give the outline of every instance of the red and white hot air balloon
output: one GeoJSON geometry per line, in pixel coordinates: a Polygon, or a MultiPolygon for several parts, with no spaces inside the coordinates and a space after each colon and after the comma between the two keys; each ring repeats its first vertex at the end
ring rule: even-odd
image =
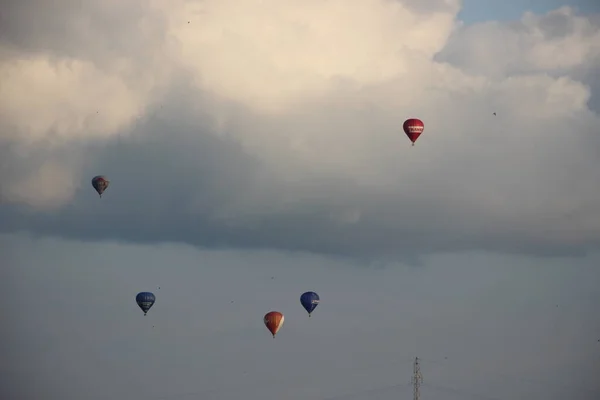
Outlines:
{"type": "Polygon", "coordinates": [[[424,129],[424,123],[419,119],[414,118],[410,118],[405,121],[403,125],[403,129],[405,133],[411,141],[413,146],[418,138],[422,133],[424,129]]]}
{"type": "Polygon", "coordinates": [[[275,311],[271,311],[264,316],[264,323],[268,330],[270,331],[274,338],[277,333],[280,329],[284,322],[284,316],[282,313],[275,311]]]}

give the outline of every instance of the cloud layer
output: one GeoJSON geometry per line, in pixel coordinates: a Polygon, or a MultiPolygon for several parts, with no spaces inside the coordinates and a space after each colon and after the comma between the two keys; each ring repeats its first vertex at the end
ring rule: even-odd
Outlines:
{"type": "Polygon", "coordinates": [[[410,1],[356,0],[351,8],[343,1],[235,1],[231,0],[130,2],[125,6],[90,0],[73,12],[71,2],[62,1],[49,20],[43,4],[30,8],[13,1],[5,16],[11,23],[1,24],[0,149],[0,223],[5,232],[20,230],[85,239],[113,239],[131,241],[178,241],[209,247],[268,248],[361,257],[413,257],[429,252],[475,249],[543,254],[577,254],[600,243],[600,188],[598,184],[600,119],[595,80],[600,70],[600,23],[598,17],[577,15],[566,7],[541,16],[525,14],[520,22],[460,26],[456,18],[461,4],[452,0],[410,1]],[[403,120],[415,116],[425,121],[425,131],[413,149],[401,130],[403,120]],[[100,201],[88,181],[96,174],[107,174],[112,184],[100,201]]]}

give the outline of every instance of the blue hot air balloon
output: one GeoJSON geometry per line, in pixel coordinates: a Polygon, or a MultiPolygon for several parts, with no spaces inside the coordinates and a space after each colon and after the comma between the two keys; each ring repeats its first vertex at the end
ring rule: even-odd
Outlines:
{"type": "Polygon", "coordinates": [[[156,299],[154,294],[150,292],[141,292],[137,294],[136,298],[136,302],[140,308],[141,308],[144,313],[145,316],[149,310],[153,305],[154,304],[156,299]]]}
{"type": "Polygon", "coordinates": [[[301,303],[308,313],[310,318],[311,313],[312,313],[319,303],[320,299],[318,294],[314,292],[306,292],[301,295],[300,300],[301,303]]]}

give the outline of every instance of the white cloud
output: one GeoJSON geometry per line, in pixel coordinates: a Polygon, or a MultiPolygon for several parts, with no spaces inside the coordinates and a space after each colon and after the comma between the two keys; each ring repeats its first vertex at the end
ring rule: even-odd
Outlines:
{"type": "Polygon", "coordinates": [[[4,131],[4,135],[10,135],[9,139],[27,142],[34,142],[51,137],[58,139],[98,139],[117,132],[131,122],[143,111],[151,85],[137,81],[129,74],[118,71],[105,72],[98,69],[90,62],[77,60],[61,59],[54,61],[44,55],[22,59],[11,60],[0,65],[0,73],[4,82],[0,89],[0,107],[4,123],[15,128],[4,131]]]}
{"type": "Polygon", "coordinates": [[[459,9],[456,1],[453,11],[435,12],[425,15],[416,14],[399,2],[383,0],[357,0],[350,5],[344,0],[321,1],[317,0],[297,1],[254,0],[250,1],[223,0],[191,3],[172,13],[171,34],[179,39],[181,48],[181,62],[198,73],[198,85],[262,110],[281,109],[303,95],[324,95],[335,89],[335,78],[350,79],[356,84],[361,85],[383,82],[408,71],[413,53],[425,58],[430,58],[443,47],[454,24],[453,16],[459,9]]]}
{"type": "Polygon", "coordinates": [[[574,69],[592,63],[598,63],[600,59],[600,32],[597,21],[587,16],[576,15],[570,7],[563,7],[543,15],[536,15],[529,12],[525,13],[520,21],[510,23],[488,22],[465,27],[457,31],[442,52],[439,58],[448,60],[466,71],[496,78],[502,78],[512,74],[525,72],[536,73],[568,73],[574,69]]]}
{"type": "MultiPolygon", "coordinates": [[[[127,130],[148,105],[159,101],[170,86],[191,80],[181,104],[195,110],[194,122],[187,120],[172,107],[162,118],[170,124],[162,136],[172,138],[171,147],[185,152],[195,140],[209,133],[197,127],[214,117],[213,133],[232,139],[263,168],[246,179],[244,188],[219,185],[225,196],[213,207],[215,220],[232,226],[267,215],[279,215],[322,206],[335,224],[357,228],[392,203],[396,208],[386,218],[386,224],[443,231],[453,224],[475,236],[498,228],[540,240],[543,231],[551,241],[586,241],[600,232],[600,208],[595,206],[600,190],[594,182],[598,163],[594,139],[600,127],[600,119],[587,105],[593,90],[576,72],[600,60],[600,24],[565,7],[543,16],[527,14],[517,23],[487,23],[464,27],[457,26],[458,1],[430,1],[428,10],[413,2],[381,0],[331,1],[257,1],[209,0],[200,2],[164,1],[137,3],[140,8],[127,11],[141,32],[113,24],[126,19],[104,15],[112,23],[103,28],[93,14],[87,15],[94,29],[83,29],[80,16],[77,32],[85,32],[90,44],[78,57],[74,49],[82,43],[71,43],[68,58],[51,49],[14,55],[5,49],[0,69],[6,77],[0,109],[5,127],[4,139],[37,146],[59,136],[61,143],[109,138],[127,130]],[[412,116],[425,120],[425,132],[413,149],[401,131],[402,121],[412,116]],[[400,204],[411,204],[441,215],[426,218],[418,212],[399,215],[400,204]],[[103,36],[124,31],[133,37],[111,48],[103,36]],[[178,143],[179,131],[191,136],[185,144],[178,143]],[[577,230],[585,218],[585,235],[577,230]]],[[[12,182],[7,198],[27,200],[30,205],[68,203],[82,177],[63,171],[55,193],[44,193],[35,182],[49,173],[41,167],[12,182]]],[[[168,162],[171,173],[184,170],[176,163],[186,161],[186,168],[201,176],[216,165],[175,158],[168,162]]],[[[61,169],[55,157],[48,157],[53,172],[61,169]]],[[[134,166],[137,160],[119,160],[120,165],[134,166]]],[[[178,176],[165,178],[171,185],[178,176]]],[[[156,129],[156,121],[145,128],[156,129]]]]}

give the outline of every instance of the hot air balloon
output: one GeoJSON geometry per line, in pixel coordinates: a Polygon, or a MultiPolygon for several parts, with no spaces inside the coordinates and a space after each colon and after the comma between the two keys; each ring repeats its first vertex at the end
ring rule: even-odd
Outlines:
{"type": "Polygon", "coordinates": [[[105,177],[100,175],[93,177],[91,183],[95,190],[96,190],[100,197],[102,197],[103,192],[106,190],[109,185],[109,180],[105,177]]]}
{"type": "Polygon", "coordinates": [[[284,316],[282,313],[275,311],[271,311],[264,316],[264,323],[268,330],[270,331],[274,338],[277,333],[280,329],[284,322],[284,316]]]}
{"type": "Polygon", "coordinates": [[[320,299],[318,294],[314,292],[306,292],[301,295],[300,300],[300,301],[302,305],[308,313],[310,318],[311,313],[312,313],[319,303],[320,299]]]}
{"type": "Polygon", "coordinates": [[[405,121],[403,125],[403,129],[405,133],[411,141],[413,146],[418,138],[422,133],[424,129],[424,123],[419,119],[414,118],[410,118],[405,121]]]}
{"type": "Polygon", "coordinates": [[[150,292],[141,292],[136,295],[136,302],[140,308],[141,308],[144,313],[145,316],[149,310],[153,305],[154,304],[156,299],[154,294],[150,292]]]}

